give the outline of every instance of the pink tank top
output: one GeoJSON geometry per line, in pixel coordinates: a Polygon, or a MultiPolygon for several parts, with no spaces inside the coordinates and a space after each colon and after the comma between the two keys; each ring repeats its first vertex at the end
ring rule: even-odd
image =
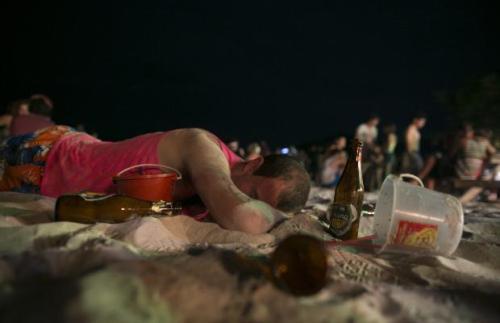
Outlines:
{"type": "MultiPolygon", "coordinates": [[[[95,192],[114,193],[114,186],[112,182],[112,177],[125,168],[138,164],[159,164],[157,151],[158,143],[169,132],[159,132],[142,135],[126,140],[115,142],[102,141],[85,133],[78,132],[67,134],[56,142],[49,153],[41,183],[41,194],[48,196],[56,197],[62,194],[75,193],[86,190],[95,192]]],[[[233,153],[221,140],[216,139],[231,168],[242,159],[233,153]]]]}

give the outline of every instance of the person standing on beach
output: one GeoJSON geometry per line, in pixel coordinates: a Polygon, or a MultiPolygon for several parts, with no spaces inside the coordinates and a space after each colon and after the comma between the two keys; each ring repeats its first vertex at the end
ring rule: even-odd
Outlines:
{"type": "Polygon", "coordinates": [[[419,113],[414,116],[410,124],[406,130],[405,137],[406,149],[404,155],[403,153],[401,172],[405,172],[413,174],[417,174],[423,166],[423,160],[420,151],[421,134],[420,131],[426,124],[426,117],[423,113],[419,113]]]}

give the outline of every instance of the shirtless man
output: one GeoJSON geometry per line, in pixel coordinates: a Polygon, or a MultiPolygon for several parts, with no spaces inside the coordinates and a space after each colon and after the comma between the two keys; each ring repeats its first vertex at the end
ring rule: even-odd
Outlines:
{"type": "Polygon", "coordinates": [[[121,170],[132,165],[146,163],[161,164],[175,168],[181,172],[183,179],[176,186],[173,200],[183,200],[198,195],[215,221],[224,228],[252,233],[261,233],[267,231],[284,216],[282,212],[295,211],[304,206],[310,189],[309,176],[300,163],[287,156],[272,156],[246,161],[242,160],[214,135],[202,129],[180,129],[167,132],[152,133],[117,142],[104,142],[89,135],[63,126],[56,126],[41,130],[32,134],[10,139],[3,152],[7,162],[6,170],[0,182],[0,190],[8,190],[30,192],[56,197],[62,194],[74,193],[86,190],[109,193],[113,192],[112,177],[121,170]]]}
{"type": "Polygon", "coordinates": [[[356,130],[355,137],[363,142],[367,146],[371,146],[375,144],[378,136],[378,131],[377,127],[381,119],[376,115],[372,115],[366,122],[359,125],[356,130]]]}
{"type": "Polygon", "coordinates": [[[402,162],[402,167],[401,171],[411,173],[417,175],[423,166],[423,160],[420,153],[420,145],[421,137],[420,130],[425,126],[426,122],[426,116],[421,113],[415,115],[407,129],[405,135],[406,149],[402,162]]]}

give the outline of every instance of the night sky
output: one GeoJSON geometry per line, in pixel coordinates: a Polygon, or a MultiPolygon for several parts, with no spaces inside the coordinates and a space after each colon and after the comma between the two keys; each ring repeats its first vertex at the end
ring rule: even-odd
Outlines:
{"type": "Polygon", "coordinates": [[[48,94],[55,102],[54,118],[57,123],[74,125],[81,123],[104,139],[116,140],[146,132],[183,127],[204,127],[223,137],[240,137],[244,142],[265,138],[273,144],[304,143],[344,132],[352,134],[356,125],[374,112],[382,116],[382,122],[396,121],[402,129],[413,111],[424,110],[429,114],[428,133],[441,129],[447,120],[444,110],[434,99],[435,91],[455,89],[468,81],[500,69],[500,7],[497,1],[429,1],[425,3],[405,1],[365,1],[361,2],[315,1],[280,3],[245,1],[163,1],[66,1],[57,5],[19,1],[3,1],[0,6],[2,42],[1,55],[0,105],[3,109],[9,101],[39,92],[48,94]]]}

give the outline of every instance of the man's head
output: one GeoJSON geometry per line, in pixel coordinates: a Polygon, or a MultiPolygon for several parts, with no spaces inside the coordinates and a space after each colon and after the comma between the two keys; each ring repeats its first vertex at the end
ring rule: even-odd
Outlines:
{"type": "Polygon", "coordinates": [[[341,136],[335,139],[335,143],[336,149],[340,150],[344,150],[345,149],[347,144],[347,140],[345,136],[341,136]]]}
{"type": "Polygon", "coordinates": [[[247,155],[251,155],[255,156],[256,155],[260,155],[262,150],[260,145],[259,144],[254,142],[254,143],[249,144],[247,148],[247,155]]]}
{"type": "Polygon", "coordinates": [[[379,116],[377,115],[371,115],[369,119],[367,120],[366,124],[371,127],[375,127],[379,124],[380,120],[379,116]]]}
{"type": "Polygon", "coordinates": [[[478,130],[476,134],[476,137],[478,137],[478,139],[485,140],[491,140],[492,135],[492,131],[489,129],[482,128],[478,130]]]}
{"type": "Polygon", "coordinates": [[[226,145],[230,148],[230,150],[236,153],[238,152],[239,148],[239,140],[234,138],[231,138],[226,141],[226,145]]]}
{"type": "Polygon", "coordinates": [[[29,111],[34,114],[46,116],[50,116],[52,111],[52,107],[48,105],[46,101],[42,98],[37,98],[33,99],[30,99],[29,107],[29,111]]]}
{"type": "Polygon", "coordinates": [[[462,125],[461,133],[464,135],[462,136],[468,139],[473,139],[475,134],[474,131],[474,129],[472,125],[468,123],[462,125]]]}
{"type": "Polygon", "coordinates": [[[397,128],[395,124],[393,123],[391,123],[384,126],[384,132],[386,135],[391,134],[395,134],[397,130],[397,128]]]}
{"type": "Polygon", "coordinates": [[[310,179],[307,172],[300,162],[292,157],[283,155],[271,155],[264,158],[260,157],[256,159],[242,162],[236,165],[231,171],[233,181],[240,190],[252,198],[263,201],[280,210],[286,212],[296,211],[302,208],[306,203],[310,189],[310,179]]]}
{"type": "Polygon", "coordinates": [[[54,108],[53,102],[47,95],[43,94],[33,94],[30,98],[30,100],[38,99],[42,99],[47,107],[51,110],[54,108]]]}
{"type": "Polygon", "coordinates": [[[425,126],[426,122],[426,115],[423,113],[418,113],[414,116],[413,120],[413,124],[419,129],[423,128],[425,126]]]}

